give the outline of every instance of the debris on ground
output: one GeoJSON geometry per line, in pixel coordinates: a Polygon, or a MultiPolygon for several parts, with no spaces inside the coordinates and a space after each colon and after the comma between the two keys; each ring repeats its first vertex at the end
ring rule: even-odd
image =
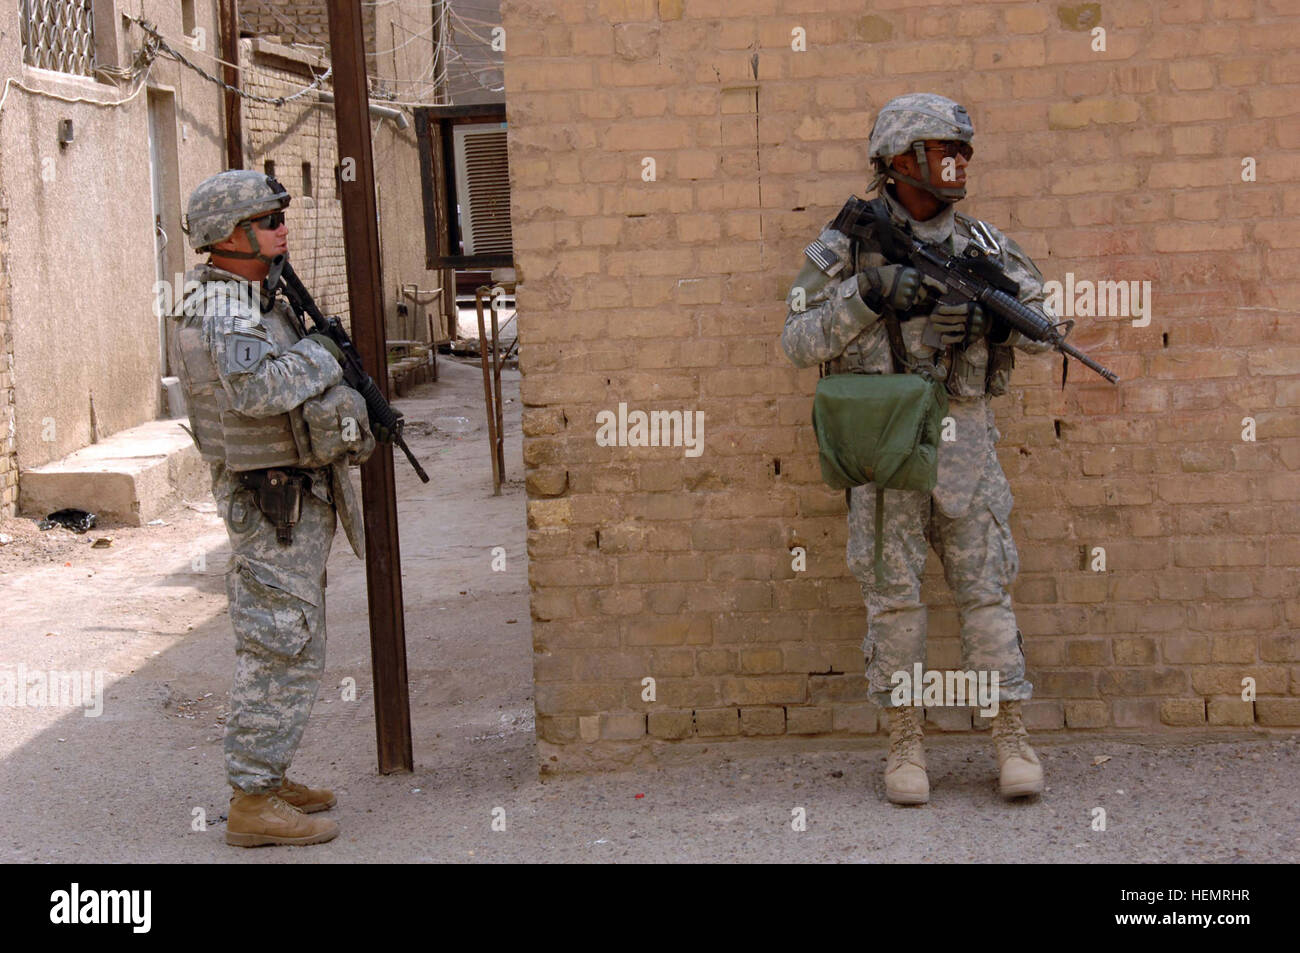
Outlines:
{"type": "Polygon", "coordinates": [[[96,525],[97,517],[94,513],[74,508],[65,508],[49,514],[46,518],[38,523],[38,527],[42,530],[48,530],[60,525],[77,533],[85,533],[96,525]]]}

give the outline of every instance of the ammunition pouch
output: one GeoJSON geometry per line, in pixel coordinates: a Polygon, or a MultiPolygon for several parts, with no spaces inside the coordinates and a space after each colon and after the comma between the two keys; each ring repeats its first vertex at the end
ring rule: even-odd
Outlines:
{"type": "Polygon", "coordinates": [[[300,518],[303,493],[310,492],[311,475],[303,471],[286,469],[267,469],[240,472],[238,476],[241,484],[252,491],[259,511],[275,525],[278,544],[287,545],[292,544],[293,528],[300,518]]]}
{"type": "Polygon", "coordinates": [[[987,370],[987,393],[991,396],[1001,396],[1007,393],[1015,358],[1014,348],[1010,346],[993,344],[990,340],[990,354],[987,370]]]}

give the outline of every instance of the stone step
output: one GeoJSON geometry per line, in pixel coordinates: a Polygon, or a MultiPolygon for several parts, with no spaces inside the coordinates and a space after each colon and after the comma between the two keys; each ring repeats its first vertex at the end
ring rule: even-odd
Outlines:
{"type": "Polygon", "coordinates": [[[29,516],[42,517],[56,510],[71,507],[95,513],[100,521],[142,526],[184,499],[203,500],[210,496],[210,472],[179,420],[157,420],[121,431],[52,463],[24,470],[19,475],[19,510],[29,516]]]}

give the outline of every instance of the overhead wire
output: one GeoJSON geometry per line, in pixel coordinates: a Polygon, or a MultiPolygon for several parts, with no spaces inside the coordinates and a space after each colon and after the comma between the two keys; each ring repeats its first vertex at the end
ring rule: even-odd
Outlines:
{"type": "Polygon", "coordinates": [[[268,97],[252,93],[227,83],[209,73],[170,46],[163,35],[149,22],[124,13],[123,17],[135,23],[155,41],[156,52],[185,66],[212,83],[247,100],[280,106],[298,99],[314,90],[318,90],[326,79],[332,75],[332,64],[319,76],[312,69],[313,81],[290,95],[278,97],[268,97]]]}

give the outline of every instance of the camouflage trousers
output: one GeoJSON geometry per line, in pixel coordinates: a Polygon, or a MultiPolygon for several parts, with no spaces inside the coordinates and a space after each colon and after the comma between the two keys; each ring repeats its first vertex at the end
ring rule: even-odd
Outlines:
{"type": "Polygon", "coordinates": [[[1013,502],[1007,479],[995,459],[990,461],[965,514],[957,519],[946,516],[926,491],[884,491],[882,585],[877,588],[874,571],[874,526],[876,487],[872,483],[851,490],[847,562],[861,587],[868,614],[868,633],[863,643],[869,692],[878,706],[891,707],[892,674],[902,671],[912,674],[915,663],[926,664],[927,610],[919,595],[929,543],[939,556],[959,614],[963,671],[998,671],[1000,701],[1028,700],[1033,688],[1026,679],[1022,640],[1015,619],[1008,590],[1019,570],[1018,553],[1007,523],[1013,502]]]}
{"type": "Polygon", "coordinates": [[[257,509],[248,490],[234,490],[223,510],[232,548],[231,566],[226,578],[230,617],[235,636],[236,665],[224,746],[229,784],[249,794],[277,790],[302,738],[324,668],[326,643],[324,577],[336,522],[335,507],[308,493],[303,494],[300,521],[294,528],[292,544],[278,544],[274,525],[257,509]]]}

